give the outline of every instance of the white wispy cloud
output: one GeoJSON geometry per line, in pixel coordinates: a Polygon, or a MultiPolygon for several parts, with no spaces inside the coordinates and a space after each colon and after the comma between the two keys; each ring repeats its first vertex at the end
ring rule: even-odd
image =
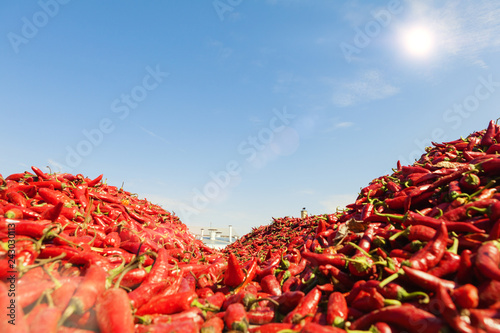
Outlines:
{"type": "Polygon", "coordinates": [[[138,127],[143,131],[149,135],[162,141],[169,144],[170,142],[167,141],[167,140],[151,131],[139,125],[138,127]]]}
{"type": "Polygon", "coordinates": [[[398,93],[400,89],[387,81],[383,76],[381,72],[377,70],[369,70],[362,73],[359,78],[349,82],[343,83],[334,83],[333,103],[338,106],[345,107],[360,103],[366,101],[383,99],[394,95],[398,93]]]}
{"type": "Polygon", "coordinates": [[[334,125],[336,129],[337,128],[346,128],[351,127],[355,124],[352,122],[339,122],[334,125]]]}

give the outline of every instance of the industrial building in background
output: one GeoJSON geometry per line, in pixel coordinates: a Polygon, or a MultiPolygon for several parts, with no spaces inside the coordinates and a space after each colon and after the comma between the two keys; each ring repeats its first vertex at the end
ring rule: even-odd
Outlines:
{"type": "MultiPolygon", "coordinates": [[[[213,228],[210,224],[210,227],[190,226],[189,230],[196,238],[200,240],[206,245],[211,248],[222,249],[233,242],[239,239],[239,235],[234,232],[232,225],[230,225],[226,228],[213,228]]],[[[301,218],[305,218],[308,217],[308,213],[305,207],[301,211],[301,218]]]]}
{"type": "Polygon", "coordinates": [[[194,234],[196,238],[200,240],[206,245],[211,248],[222,249],[233,242],[239,238],[239,236],[233,229],[232,225],[230,225],[226,228],[216,228],[208,227],[210,228],[195,226],[190,226],[189,231],[194,234]]]}

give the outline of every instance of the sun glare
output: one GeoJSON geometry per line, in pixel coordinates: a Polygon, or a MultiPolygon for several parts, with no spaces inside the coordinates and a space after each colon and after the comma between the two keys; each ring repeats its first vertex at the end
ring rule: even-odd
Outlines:
{"type": "Polygon", "coordinates": [[[434,49],[434,37],[432,32],[427,28],[423,26],[414,26],[405,30],[400,32],[400,38],[404,51],[409,55],[416,58],[428,58],[432,53],[434,49]]]}

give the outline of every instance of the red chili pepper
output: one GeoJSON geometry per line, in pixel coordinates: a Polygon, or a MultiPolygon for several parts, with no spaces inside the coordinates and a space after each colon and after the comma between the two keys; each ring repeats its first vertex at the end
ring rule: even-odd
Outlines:
{"type": "Polygon", "coordinates": [[[417,285],[427,290],[432,291],[436,291],[441,284],[447,289],[451,290],[456,288],[456,284],[455,282],[439,278],[426,272],[405,266],[401,267],[408,279],[417,285]]]}
{"type": "Polygon", "coordinates": [[[58,322],[61,317],[61,311],[59,308],[52,306],[44,306],[41,310],[37,312],[35,316],[31,317],[31,312],[30,315],[30,333],[36,333],[57,332],[58,326],[58,322]]]}
{"type": "Polygon", "coordinates": [[[302,257],[306,259],[314,265],[331,265],[337,267],[343,267],[346,263],[345,259],[345,255],[341,254],[323,254],[315,253],[308,251],[306,245],[301,253],[302,257]]]}
{"type": "Polygon", "coordinates": [[[10,202],[18,206],[26,208],[27,206],[28,208],[28,202],[24,196],[25,195],[18,192],[16,192],[12,191],[7,193],[7,197],[9,201],[10,202]]]}
{"type": "Polygon", "coordinates": [[[217,317],[212,317],[202,324],[200,331],[202,333],[222,333],[222,332],[224,328],[224,322],[221,318],[217,317]]]}
{"type": "Polygon", "coordinates": [[[481,140],[480,144],[483,146],[490,146],[494,143],[494,139],[498,131],[498,126],[496,125],[494,120],[491,120],[481,140]]]}
{"type": "Polygon", "coordinates": [[[160,297],[153,300],[155,301],[150,301],[142,306],[137,310],[136,315],[155,314],[155,313],[164,314],[171,314],[181,312],[189,309],[194,300],[198,297],[196,293],[197,292],[189,291],[187,292],[174,294],[160,297]]]}
{"type": "Polygon", "coordinates": [[[236,287],[240,285],[245,279],[245,274],[240,266],[238,261],[234,253],[230,253],[228,259],[228,266],[224,275],[224,279],[223,283],[230,287],[236,287]]]}
{"type": "Polygon", "coordinates": [[[469,309],[478,307],[479,303],[479,293],[477,287],[471,284],[466,284],[457,288],[452,291],[452,296],[455,303],[460,307],[465,309],[469,309]]]}
{"type": "Polygon", "coordinates": [[[415,225],[424,225],[432,228],[439,229],[442,221],[446,224],[446,227],[449,232],[455,231],[456,232],[485,232],[472,224],[468,222],[461,222],[453,221],[446,219],[444,215],[441,218],[437,219],[428,216],[424,216],[414,212],[410,211],[406,214],[406,218],[403,223],[404,226],[415,225]]]}
{"type": "Polygon", "coordinates": [[[345,333],[345,330],[340,328],[327,326],[312,322],[310,322],[305,325],[300,331],[300,333],[345,333]]]}
{"type": "Polygon", "coordinates": [[[105,333],[107,332],[111,333],[116,332],[127,332],[134,333],[134,317],[133,317],[130,305],[130,301],[125,290],[117,288],[112,288],[107,290],[97,298],[95,306],[99,328],[101,332],[105,333]]]}
{"type": "Polygon", "coordinates": [[[43,220],[37,221],[23,220],[19,220],[7,219],[0,217],[0,232],[8,232],[9,228],[15,230],[16,235],[21,235],[30,237],[36,239],[41,239],[42,237],[45,239],[51,239],[60,231],[59,227],[51,224],[50,221],[43,220]]]}
{"type": "Polygon", "coordinates": [[[219,311],[222,307],[226,299],[226,295],[221,292],[217,292],[214,294],[209,296],[204,299],[199,299],[200,303],[206,308],[219,311]]]}
{"type": "Polygon", "coordinates": [[[73,256],[69,259],[69,263],[76,265],[83,266],[87,267],[98,266],[103,269],[107,272],[115,266],[110,262],[108,258],[104,257],[99,254],[95,252],[87,251],[83,251],[73,256]]]}
{"type": "MultiPolygon", "coordinates": [[[[487,208],[491,205],[497,202],[497,199],[485,199],[469,203],[448,211],[444,213],[441,219],[448,221],[463,221],[468,219],[467,213],[469,209],[478,208],[487,208]]],[[[456,231],[462,231],[461,229],[456,231]]],[[[468,230],[462,230],[466,232],[468,230]]],[[[476,231],[470,231],[473,232],[478,232],[476,231]]]]}
{"type": "Polygon", "coordinates": [[[41,219],[45,220],[49,220],[54,222],[58,219],[61,214],[63,207],[63,202],[59,202],[54,206],[50,207],[45,210],[41,215],[41,219]]]}
{"type": "Polygon", "coordinates": [[[258,306],[256,307],[251,309],[247,312],[247,316],[249,323],[249,324],[256,325],[261,325],[271,323],[275,317],[275,313],[273,309],[269,307],[264,307],[258,306]]]}
{"type": "Polygon", "coordinates": [[[279,282],[275,276],[273,275],[268,275],[263,278],[262,279],[260,284],[263,292],[269,293],[271,295],[276,296],[280,296],[282,293],[281,287],[279,282]]]}
{"type": "Polygon", "coordinates": [[[462,319],[447,289],[441,285],[436,292],[436,298],[439,303],[440,307],[440,313],[447,322],[451,327],[453,329],[458,332],[475,332],[475,330],[466,322],[462,319]]]}
{"type": "Polygon", "coordinates": [[[73,277],[61,282],[60,286],[57,286],[51,294],[51,297],[55,307],[59,309],[61,313],[65,310],[69,303],[76,289],[81,282],[81,277],[73,277]]]}
{"type": "Polygon", "coordinates": [[[283,320],[283,322],[288,323],[300,323],[303,319],[306,323],[312,320],[312,317],[309,315],[315,315],[321,296],[321,291],[315,287],[305,295],[305,296],[300,302],[295,309],[291,311],[287,314],[283,320]]]}
{"type": "Polygon", "coordinates": [[[143,283],[138,287],[127,294],[134,308],[139,308],[148,302],[152,297],[156,295],[163,290],[169,286],[164,283],[166,282],[148,283],[143,283]]]}
{"type": "Polygon", "coordinates": [[[64,204],[66,204],[71,205],[72,201],[72,199],[62,192],[47,188],[40,188],[39,187],[38,192],[45,202],[50,203],[48,204],[57,205],[60,201],[64,204]]]}
{"type": "Polygon", "coordinates": [[[121,199],[113,195],[106,193],[103,192],[89,191],[89,197],[94,199],[95,200],[100,200],[105,202],[117,204],[121,204],[121,199]]]}
{"type": "Polygon", "coordinates": [[[34,303],[38,299],[39,299],[46,290],[54,287],[55,283],[50,280],[44,280],[42,281],[35,281],[27,283],[22,285],[22,288],[17,289],[17,304],[24,308],[34,303]]]}
{"type": "Polygon", "coordinates": [[[82,314],[90,309],[95,304],[97,297],[105,291],[107,274],[105,270],[99,266],[95,265],[91,265],[87,270],[81,284],[77,288],[68,306],[62,316],[61,323],[68,319],[73,313],[82,314]]]}
{"type": "Polygon", "coordinates": [[[16,207],[10,207],[12,208],[8,208],[3,214],[5,218],[12,219],[23,219],[23,217],[24,215],[22,210],[16,207]]]}
{"type": "Polygon", "coordinates": [[[396,325],[402,329],[411,333],[432,332],[436,333],[440,332],[444,327],[443,321],[432,314],[426,311],[417,308],[409,304],[404,304],[401,306],[388,306],[364,315],[353,322],[349,328],[351,330],[368,330],[371,326],[377,322],[383,322],[396,325]]]}
{"type": "Polygon", "coordinates": [[[155,262],[148,276],[145,281],[146,284],[160,282],[164,280],[171,275],[170,271],[174,266],[169,264],[170,257],[166,249],[162,248],[158,251],[155,262]]]}
{"type": "Polygon", "coordinates": [[[335,281],[339,281],[335,284],[337,288],[339,283],[344,289],[351,289],[354,283],[353,279],[349,276],[349,274],[334,266],[328,264],[326,265],[320,265],[319,268],[325,276],[331,276],[334,280],[335,281]]]}
{"type": "MultiPolygon", "coordinates": [[[[250,263],[246,274],[245,279],[236,289],[235,287],[235,292],[239,292],[238,291],[243,289],[253,280],[257,273],[258,267],[258,263],[256,258],[254,258],[250,263]]],[[[228,268],[229,270],[229,265],[228,268]]]]}
{"type": "Polygon", "coordinates": [[[473,191],[477,190],[480,185],[480,179],[476,174],[472,173],[465,174],[467,175],[462,176],[459,182],[460,186],[466,191],[472,192],[473,191]]]}
{"type": "Polygon", "coordinates": [[[384,307],[384,297],[374,288],[369,288],[361,290],[350,304],[350,306],[354,308],[363,312],[367,312],[376,310],[384,307]]]}
{"type": "MultiPolygon", "coordinates": [[[[134,289],[140,285],[146,278],[148,274],[149,274],[147,270],[143,268],[136,268],[126,272],[123,276],[123,277],[120,282],[120,286],[128,288],[134,289]]],[[[117,282],[118,278],[120,277],[116,277],[113,281],[113,282],[117,282]]]]}
{"type": "Polygon", "coordinates": [[[89,203],[87,186],[85,185],[79,184],[81,185],[78,185],[72,189],[73,197],[75,198],[75,202],[81,205],[81,206],[84,211],[86,210],[89,203]]]}
{"type": "Polygon", "coordinates": [[[101,180],[103,178],[103,174],[99,175],[99,176],[92,180],[87,181],[87,186],[89,187],[93,187],[97,185],[101,180]]]}
{"type": "Polygon", "coordinates": [[[291,276],[283,282],[281,288],[282,293],[289,291],[293,291],[298,290],[301,288],[302,284],[301,280],[299,277],[295,276],[291,276]]]}
{"type": "Polygon", "coordinates": [[[484,243],[479,247],[475,260],[475,266],[479,273],[484,276],[488,278],[496,280],[500,280],[500,242],[496,241],[489,241],[484,243]]]}
{"type": "Polygon", "coordinates": [[[459,268],[460,264],[461,257],[458,255],[449,251],[446,251],[443,256],[441,261],[434,267],[428,270],[428,273],[438,277],[442,277],[451,274],[456,273],[459,268]]]}
{"type": "Polygon", "coordinates": [[[243,305],[239,303],[234,303],[229,305],[225,312],[224,317],[224,322],[226,326],[229,330],[235,330],[245,332],[248,330],[249,324],[247,314],[243,305]]]}
{"type": "MultiPolygon", "coordinates": [[[[7,205],[3,207],[3,208],[6,214],[9,210],[14,209],[18,210],[21,214],[23,216],[17,219],[25,219],[39,220],[41,217],[41,215],[33,210],[32,209],[19,206],[11,205],[7,205]]],[[[14,217],[4,216],[8,218],[12,218],[16,219],[15,217],[14,217]]]]}
{"type": "Polygon", "coordinates": [[[476,327],[482,330],[478,332],[483,332],[494,333],[499,331],[500,321],[499,319],[500,317],[498,309],[471,309],[469,310],[471,323],[474,327],[476,327]]]}
{"type": "Polygon", "coordinates": [[[302,301],[305,296],[304,292],[300,291],[287,291],[289,292],[285,292],[280,296],[276,297],[275,299],[278,303],[279,304],[278,309],[281,313],[288,313],[297,307],[302,301]]]}
{"type": "MultiPolygon", "coordinates": [[[[362,250],[366,252],[369,252],[371,247],[372,242],[378,228],[379,227],[375,224],[370,224],[364,232],[358,244],[358,247],[362,250]]],[[[359,249],[356,253],[360,253],[359,249]]]]}
{"type": "Polygon", "coordinates": [[[347,303],[344,296],[339,292],[332,292],[329,297],[327,306],[326,319],[328,325],[332,325],[339,326],[344,323],[345,319],[347,321],[348,311],[347,303]]]}

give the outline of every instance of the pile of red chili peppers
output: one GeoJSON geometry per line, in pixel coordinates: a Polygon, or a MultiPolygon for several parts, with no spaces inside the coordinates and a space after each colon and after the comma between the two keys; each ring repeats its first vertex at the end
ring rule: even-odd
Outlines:
{"type": "Polygon", "coordinates": [[[281,332],[500,332],[500,183],[500,127],[492,120],[486,129],[452,142],[434,143],[412,166],[397,166],[392,173],[373,180],[345,210],[329,214],[298,218],[289,217],[274,219],[270,225],[257,228],[220,252],[209,249],[193,237],[175,215],[132,194],[103,182],[102,175],[93,180],[80,175],[46,173],[33,166],[32,171],[0,178],[0,277],[0,332],[281,332]]]}

